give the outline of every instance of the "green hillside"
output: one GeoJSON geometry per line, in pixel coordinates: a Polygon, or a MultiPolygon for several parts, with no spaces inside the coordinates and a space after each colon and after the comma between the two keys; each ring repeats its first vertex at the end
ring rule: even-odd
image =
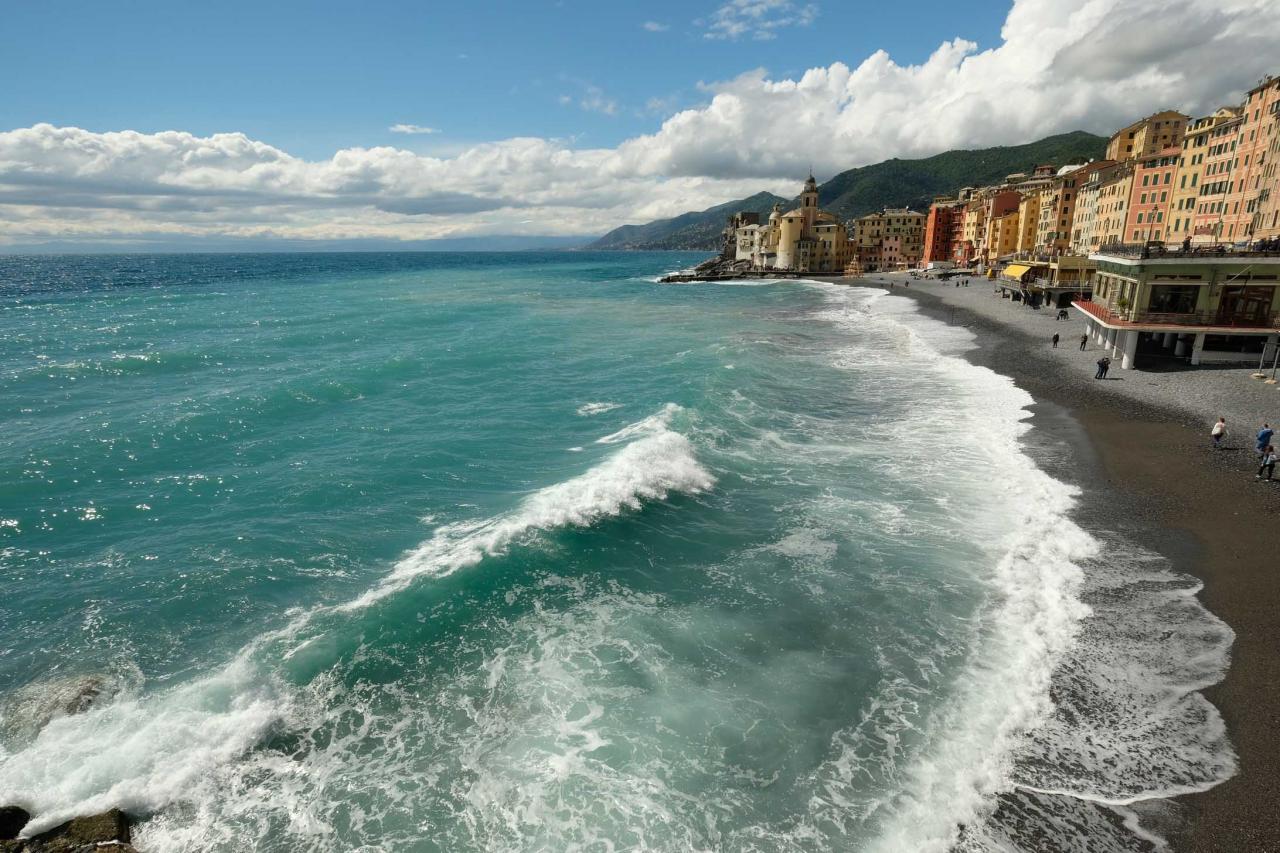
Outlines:
{"type": "Polygon", "coordinates": [[[589,249],[624,250],[649,250],[718,249],[720,236],[728,217],[739,211],[755,211],[766,217],[776,203],[786,203],[787,200],[767,192],[762,192],[748,198],[721,204],[702,211],[685,213],[673,218],[658,220],[642,225],[621,226],[585,247],[589,249]]]}
{"type": "MultiPolygon", "coordinates": [[[[895,159],[842,172],[819,187],[820,205],[847,220],[887,207],[908,207],[924,211],[935,196],[954,192],[961,187],[987,185],[1000,182],[1010,173],[1029,172],[1037,165],[1049,164],[1059,166],[1102,158],[1107,138],[1080,131],[1052,136],[1026,145],[951,151],[918,160],[895,159]]],[[[642,225],[619,227],[587,247],[594,249],[677,249],[718,250],[720,233],[728,216],[739,210],[753,210],[766,215],[776,201],[792,202],[763,192],[746,199],[642,225]]]]}
{"type": "Polygon", "coordinates": [[[963,186],[979,186],[997,183],[1011,173],[1030,172],[1035,166],[1046,164],[1059,166],[1101,158],[1105,154],[1106,138],[1079,131],[1049,137],[1027,145],[951,151],[920,160],[894,159],[840,173],[819,187],[820,204],[843,218],[852,218],[888,207],[911,207],[917,210],[925,210],[936,195],[951,193],[963,186]]]}

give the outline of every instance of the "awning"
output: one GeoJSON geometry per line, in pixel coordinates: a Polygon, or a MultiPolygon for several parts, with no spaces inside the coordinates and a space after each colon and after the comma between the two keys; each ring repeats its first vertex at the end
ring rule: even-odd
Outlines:
{"type": "Polygon", "coordinates": [[[1024,264],[1010,264],[1003,270],[1003,275],[1016,281],[1021,282],[1026,274],[1031,271],[1032,266],[1024,264]]]}

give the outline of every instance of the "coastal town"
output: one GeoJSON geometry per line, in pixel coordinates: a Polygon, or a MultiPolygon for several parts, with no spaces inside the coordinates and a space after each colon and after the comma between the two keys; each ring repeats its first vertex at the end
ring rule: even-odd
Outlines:
{"type": "Polygon", "coordinates": [[[1079,163],[1037,165],[1028,172],[1008,175],[999,185],[959,188],[951,195],[935,198],[927,212],[891,207],[846,222],[819,207],[819,185],[810,174],[792,211],[777,204],[767,218],[751,211],[733,214],[724,230],[722,254],[687,278],[739,276],[863,276],[914,270],[936,277],[981,276],[1011,300],[1029,307],[1075,311],[1085,320],[1088,338],[1112,351],[1121,370],[1169,359],[1199,364],[1270,364],[1277,359],[1280,298],[1280,78],[1269,76],[1248,91],[1242,101],[1197,118],[1168,109],[1148,115],[1111,134],[1103,159],[1079,163]]]}

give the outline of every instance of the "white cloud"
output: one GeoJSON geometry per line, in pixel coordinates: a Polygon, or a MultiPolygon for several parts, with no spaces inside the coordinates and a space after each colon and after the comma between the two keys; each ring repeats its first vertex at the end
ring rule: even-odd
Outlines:
{"type": "MultiPolygon", "coordinates": [[[[1223,0],[1210,6],[1191,0],[1168,0],[1154,18],[1144,0],[1017,0],[1004,24],[1001,43],[985,51],[961,39],[943,43],[919,65],[901,65],[881,50],[854,65],[838,64],[811,69],[796,79],[775,79],[761,69],[704,88],[708,103],[670,115],[655,132],[628,140],[614,148],[579,149],[572,140],[515,138],[430,154],[387,147],[342,149],[326,160],[306,160],[237,132],[201,137],[186,133],[99,133],[44,124],[0,133],[0,243],[51,238],[114,239],[134,233],[339,239],[349,237],[417,239],[487,233],[582,234],[716,204],[764,189],[790,195],[811,163],[820,176],[891,157],[926,156],[946,149],[1020,143],[1079,127],[1105,133],[1149,112],[1169,107],[1200,114],[1237,98],[1266,72],[1280,72],[1280,20],[1273,13],[1273,0],[1223,0]]],[[[607,109],[607,95],[570,80],[577,91],[564,97],[581,108],[607,109]]]]}
{"type": "Polygon", "coordinates": [[[427,127],[414,124],[402,124],[393,125],[389,127],[389,131],[394,133],[414,135],[425,134],[435,134],[440,132],[437,128],[427,127]]]}
{"type": "Polygon", "coordinates": [[[642,28],[647,31],[655,33],[668,31],[670,27],[668,24],[654,21],[647,21],[642,24],[642,28]]]}
{"type": "Polygon", "coordinates": [[[799,4],[790,0],[730,0],[715,11],[708,20],[701,23],[707,27],[703,37],[708,39],[731,40],[747,37],[756,40],[768,40],[776,37],[776,31],[786,27],[811,25],[818,15],[818,8],[815,3],[799,4]]]}

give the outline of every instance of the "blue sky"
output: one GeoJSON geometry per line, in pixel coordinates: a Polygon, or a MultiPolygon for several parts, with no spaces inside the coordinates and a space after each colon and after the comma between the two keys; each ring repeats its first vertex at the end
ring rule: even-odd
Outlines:
{"type": "Polygon", "coordinates": [[[55,246],[117,248],[420,245],[429,240],[485,240],[493,235],[577,237],[731,201],[765,190],[792,197],[811,166],[819,179],[893,157],[925,157],[945,150],[1019,144],[1073,129],[1106,134],[1143,115],[1172,107],[1197,116],[1234,102],[1265,73],[1280,73],[1280,19],[1271,0],[1162,0],[1155,16],[1150,0],[1027,0],[891,3],[814,0],[669,0],[644,4],[579,0],[453,4],[394,2],[88,2],[0,0],[0,252],[55,246]]]}
{"type": "Polygon", "coordinates": [[[708,100],[697,83],[724,80],[761,65],[781,77],[886,49],[900,62],[921,62],[941,41],[960,36],[987,47],[997,39],[1008,5],[1000,1],[881,4],[823,2],[811,24],[776,27],[771,40],[705,38],[718,7],[716,0],[638,3],[555,0],[551,2],[242,2],[74,2],[43,0],[5,3],[0,79],[23,81],[0,97],[0,128],[20,127],[42,122],[99,130],[186,130],[200,135],[237,130],[306,158],[319,158],[345,146],[397,145],[423,151],[448,151],[459,145],[514,136],[574,138],[581,146],[608,146],[658,127],[669,112],[708,100]],[[440,130],[412,139],[386,130],[401,122],[440,130]]]}

